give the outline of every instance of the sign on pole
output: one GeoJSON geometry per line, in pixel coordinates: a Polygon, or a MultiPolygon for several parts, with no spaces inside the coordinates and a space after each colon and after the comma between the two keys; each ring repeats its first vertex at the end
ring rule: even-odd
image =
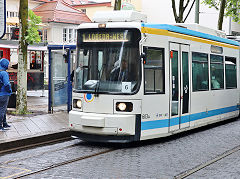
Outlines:
{"type": "Polygon", "coordinates": [[[5,35],[6,25],[6,0],[0,0],[0,39],[5,35]]]}

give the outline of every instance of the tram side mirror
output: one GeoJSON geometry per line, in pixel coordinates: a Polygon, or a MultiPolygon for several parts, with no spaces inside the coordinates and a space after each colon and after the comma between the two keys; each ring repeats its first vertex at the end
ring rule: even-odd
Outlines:
{"type": "Polygon", "coordinates": [[[83,54],[85,56],[87,56],[88,50],[86,49],[84,49],[83,54]]]}
{"type": "Polygon", "coordinates": [[[141,53],[140,57],[141,59],[145,59],[146,55],[144,52],[142,53],[141,53]]]}
{"type": "Polygon", "coordinates": [[[144,52],[142,54],[141,52],[140,59],[142,59],[144,64],[146,63],[146,55],[144,52]]]}

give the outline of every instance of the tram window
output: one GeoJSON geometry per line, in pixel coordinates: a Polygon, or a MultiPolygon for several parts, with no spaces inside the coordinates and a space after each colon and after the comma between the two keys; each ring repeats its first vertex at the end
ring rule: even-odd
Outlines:
{"type": "Polygon", "coordinates": [[[204,53],[193,52],[192,55],[192,77],[193,91],[205,91],[209,90],[209,83],[208,66],[208,55],[204,53]]]}
{"type": "Polygon", "coordinates": [[[164,78],[165,80],[164,73],[164,49],[152,48],[147,48],[145,49],[146,57],[146,62],[144,66],[145,85],[145,94],[156,94],[163,93],[165,92],[164,83],[164,78]]]}
{"type": "Polygon", "coordinates": [[[226,88],[228,89],[237,88],[237,77],[236,62],[236,58],[230,57],[225,57],[225,72],[226,88]]]}
{"type": "Polygon", "coordinates": [[[224,70],[223,61],[223,57],[218,55],[210,55],[210,60],[211,64],[210,67],[211,83],[211,89],[214,90],[219,89],[223,89],[224,87],[224,70]]]}

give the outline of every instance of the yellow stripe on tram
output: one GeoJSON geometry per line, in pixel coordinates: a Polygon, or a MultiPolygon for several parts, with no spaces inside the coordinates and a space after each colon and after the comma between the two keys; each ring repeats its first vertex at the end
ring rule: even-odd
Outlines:
{"type": "Polygon", "coordinates": [[[142,27],[141,30],[142,33],[154,34],[159,35],[169,36],[172,37],[179,38],[187,40],[194,41],[202,43],[210,44],[212,45],[226,47],[228,48],[239,49],[239,47],[234,45],[224,43],[215,41],[202,38],[178,33],[169,31],[168,30],[152,28],[144,27],[142,27]]]}

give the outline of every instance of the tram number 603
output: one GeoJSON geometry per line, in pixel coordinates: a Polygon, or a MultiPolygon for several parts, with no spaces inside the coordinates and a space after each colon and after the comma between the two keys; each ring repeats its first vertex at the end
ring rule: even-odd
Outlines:
{"type": "Polygon", "coordinates": [[[147,114],[142,114],[142,119],[149,119],[151,117],[147,114]]]}

